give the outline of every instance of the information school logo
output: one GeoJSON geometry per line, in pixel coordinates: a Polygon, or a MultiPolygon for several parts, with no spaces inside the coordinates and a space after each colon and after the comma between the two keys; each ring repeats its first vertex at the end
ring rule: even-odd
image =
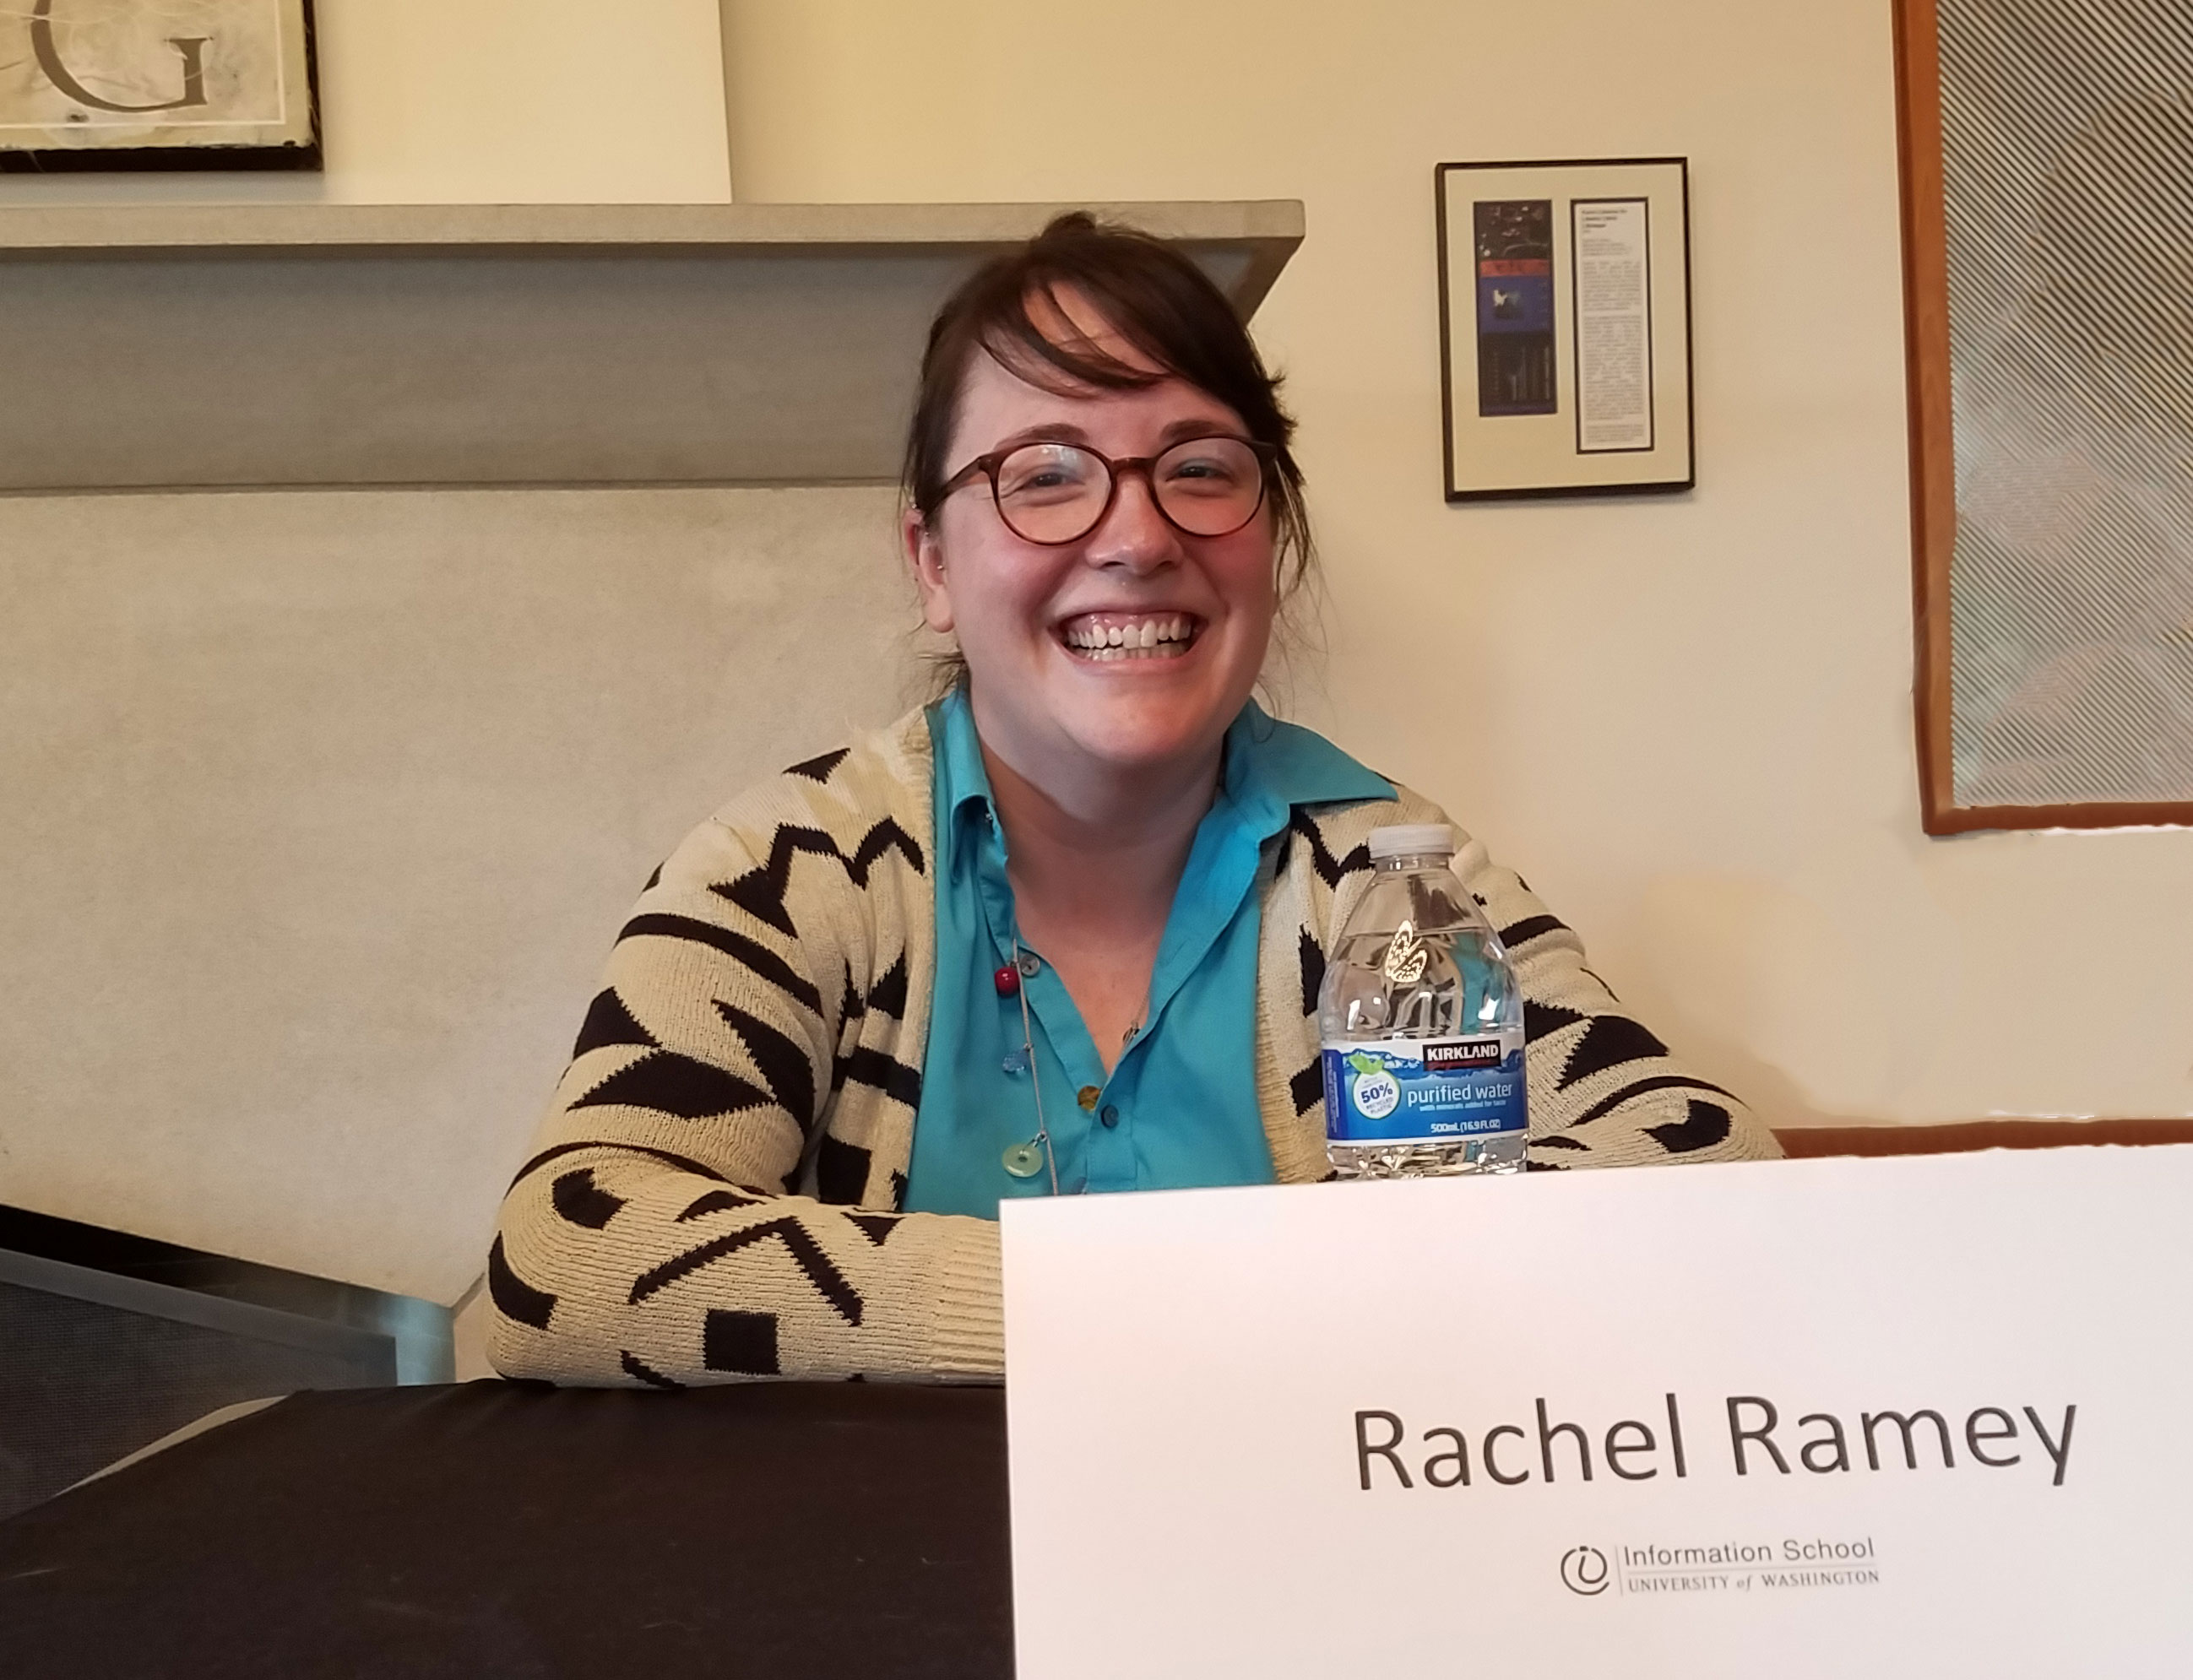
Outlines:
{"type": "Polygon", "coordinates": [[[1577,1595],[1589,1597],[1603,1593],[1610,1584],[1611,1572],[1606,1557],[1596,1547],[1587,1545],[1571,1548],[1560,1558],[1560,1573],[1563,1585],[1577,1595]]]}

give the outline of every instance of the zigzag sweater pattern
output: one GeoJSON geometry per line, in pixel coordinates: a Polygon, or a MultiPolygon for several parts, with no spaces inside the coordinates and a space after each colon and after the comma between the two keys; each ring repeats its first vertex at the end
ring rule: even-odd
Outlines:
{"type": "MultiPolygon", "coordinates": [[[[920,711],[854,745],[799,765],[734,800],[687,837],[650,880],[619,936],[536,1144],[506,1197],[489,1261],[490,1357],[504,1374],[571,1384],[670,1386],[769,1376],[991,1380],[1004,1369],[999,1259],[994,1221],[901,1211],[921,1088],[936,956],[930,736],[920,711]]],[[[1728,1092],[1684,1070],[1588,969],[1579,939],[1477,843],[1461,835],[1454,867],[1507,943],[1526,997],[1530,1168],[1543,1169],[1764,1157],[1779,1153],[1772,1135],[1728,1092]]],[[[1300,1184],[1327,1175],[1315,1002],[1327,954],[1371,875],[1366,837],[1383,824],[1447,820],[1434,805],[1404,790],[1397,799],[1300,808],[1263,856],[1255,1031],[1256,1088],[1277,1180],[1300,1184]]]]}

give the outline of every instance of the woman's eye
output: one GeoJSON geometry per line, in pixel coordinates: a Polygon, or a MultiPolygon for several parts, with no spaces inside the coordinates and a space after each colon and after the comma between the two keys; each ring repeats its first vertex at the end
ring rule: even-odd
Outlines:
{"type": "Polygon", "coordinates": [[[1077,496],[1084,491],[1085,481],[1079,476],[1062,470],[1053,469],[1017,475],[1011,478],[1000,478],[1000,495],[1009,500],[1054,500],[1077,496]]]}
{"type": "Polygon", "coordinates": [[[1232,462],[1218,458],[1196,457],[1169,464],[1165,475],[1167,482],[1194,489],[1229,488],[1239,483],[1240,475],[1238,467],[1232,462]]]}
{"type": "Polygon", "coordinates": [[[1073,452],[1037,452],[1024,459],[1010,460],[1002,466],[999,477],[999,492],[1005,497],[1051,499],[1079,492],[1091,482],[1091,469],[1073,452]]]}

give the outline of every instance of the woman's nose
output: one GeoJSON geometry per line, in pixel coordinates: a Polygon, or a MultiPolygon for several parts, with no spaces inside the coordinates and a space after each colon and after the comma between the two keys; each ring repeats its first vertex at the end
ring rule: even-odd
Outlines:
{"type": "Polygon", "coordinates": [[[1177,561],[1180,552],[1177,534],[1157,507],[1148,472],[1132,471],[1121,476],[1110,508],[1088,541],[1084,555],[1090,563],[1102,566],[1121,565],[1139,573],[1177,561]]]}

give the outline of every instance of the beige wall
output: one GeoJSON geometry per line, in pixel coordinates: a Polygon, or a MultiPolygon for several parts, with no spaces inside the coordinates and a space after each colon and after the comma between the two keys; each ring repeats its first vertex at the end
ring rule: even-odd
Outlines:
{"type": "Polygon", "coordinates": [[[326,169],[321,174],[66,176],[42,181],[0,176],[0,203],[245,201],[357,203],[721,203],[730,197],[716,0],[625,0],[610,6],[572,0],[315,0],[326,169]]]}
{"type": "MultiPolygon", "coordinates": [[[[0,1201],[307,1271],[450,1301],[478,1272],[497,1194],[524,1148],[618,918],[654,860],[730,787],[777,763],[782,742],[828,737],[898,700],[892,666],[873,645],[892,607],[887,498],[867,491],[0,496],[0,1201]],[[835,665],[800,651],[850,621],[868,633],[835,665]],[[760,671],[775,690],[759,706],[730,700],[727,671],[760,671]]],[[[723,202],[730,195],[715,0],[318,0],[325,174],[0,176],[0,204],[192,202],[723,202]]]]}
{"type": "Polygon", "coordinates": [[[1761,1105],[1773,1121],[1965,1119],[1992,1113],[2153,1116],[2193,1112],[2193,834],[1921,837],[1910,723],[1910,624],[1890,9],[1887,0],[1543,0],[1520,10],[1480,0],[1131,0],[1068,19],[987,0],[896,8],[850,0],[725,0],[734,166],[741,197],[767,200],[1300,196],[1309,237],[1257,321],[1299,411],[1331,591],[1327,694],[1305,698],[1353,749],[1440,797],[1585,932],[1601,969],[1639,1012],[1761,1105]],[[1692,161],[1699,490],[1681,500],[1450,508],[1441,503],[1431,173],[1437,160],[1663,154],[1692,161]]]}
{"type": "Polygon", "coordinates": [[[907,662],[887,488],[0,496],[0,1202],[448,1303],[478,1273],[499,1196],[525,1152],[621,921],[650,869],[733,791],[900,710],[907,662]]]}

